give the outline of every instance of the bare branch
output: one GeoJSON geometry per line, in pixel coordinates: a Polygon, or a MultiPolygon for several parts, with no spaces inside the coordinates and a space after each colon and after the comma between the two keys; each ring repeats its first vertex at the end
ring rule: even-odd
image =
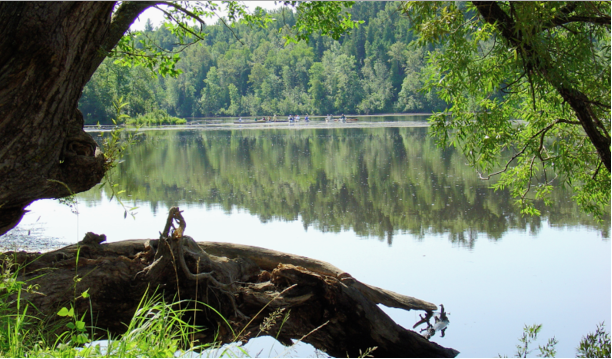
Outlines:
{"type": "Polygon", "coordinates": [[[595,17],[587,16],[569,16],[571,17],[554,18],[551,22],[552,25],[557,26],[562,26],[569,23],[576,22],[590,23],[600,25],[605,25],[610,26],[611,20],[610,16],[595,17]]]}
{"type": "MultiPolygon", "coordinates": [[[[156,3],[161,4],[162,4],[173,7],[178,10],[189,16],[203,25],[206,26],[205,22],[197,15],[187,9],[184,8],[177,4],[170,2],[165,1],[161,1],[156,3]]],[[[224,19],[215,12],[215,14],[224,25],[227,28],[231,31],[233,35],[236,39],[239,42],[243,45],[245,45],[235,33],[231,27],[224,21],[224,19]]]]}
{"type": "Polygon", "coordinates": [[[156,4],[156,2],[140,1],[133,2],[129,1],[127,2],[123,2],[112,16],[109,33],[101,46],[101,52],[97,59],[92,66],[91,72],[93,73],[108,54],[117,44],[121,38],[129,28],[136,18],[146,9],[156,4]]]}
{"type": "Polygon", "coordinates": [[[529,168],[529,179],[528,183],[527,188],[521,196],[521,201],[523,201],[528,193],[529,193],[531,186],[531,180],[533,177],[533,167],[536,157],[536,155],[534,155],[531,160],[529,168]]]}
{"type": "Polygon", "coordinates": [[[602,108],[606,110],[609,110],[611,108],[611,104],[605,104],[597,101],[587,100],[586,102],[590,103],[591,104],[595,105],[602,108]]]}
{"type": "Polygon", "coordinates": [[[159,10],[165,14],[171,19],[175,21],[181,28],[195,36],[198,39],[204,41],[202,40],[206,40],[198,34],[193,31],[185,26],[177,19],[170,13],[164,10],[157,6],[154,7],[159,10]]]}
{"type": "Polygon", "coordinates": [[[501,90],[507,93],[510,93],[505,91],[505,89],[506,89],[517,83],[524,77],[527,75],[526,71],[524,71],[517,79],[510,83],[505,85],[506,86],[502,89],[501,90]]]}
{"type": "Polygon", "coordinates": [[[594,181],[597,176],[602,165],[602,161],[601,163],[600,161],[592,177],[592,178],[594,181]]]}
{"type": "MultiPolygon", "coordinates": [[[[532,136],[527,140],[525,145],[522,150],[515,154],[506,164],[504,169],[493,173],[488,175],[484,178],[478,171],[479,179],[484,180],[488,180],[492,177],[498,175],[507,171],[512,161],[524,153],[528,148],[531,141],[541,135],[540,144],[538,149],[538,153],[540,152],[543,146],[543,139],[546,133],[556,125],[559,123],[573,124],[578,125],[582,124],[578,121],[573,121],[562,119],[558,119],[551,124],[545,127],[532,136]]],[[[543,161],[549,159],[542,159],[540,156],[540,160],[543,161]]]]}

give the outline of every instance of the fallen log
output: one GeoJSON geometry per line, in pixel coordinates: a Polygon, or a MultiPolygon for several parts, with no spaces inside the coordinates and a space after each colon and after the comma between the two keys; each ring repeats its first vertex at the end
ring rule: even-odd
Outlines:
{"type": "Polygon", "coordinates": [[[152,288],[162,293],[168,302],[190,299],[193,306],[206,314],[186,319],[204,329],[196,335],[200,343],[248,341],[253,332],[257,334],[265,317],[280,309],[291,310],[290,315],[283,324],[277,323],[267,327],[265,334],[274,335],[282,344],[291,345],[294,339],[299,339],[330,355],[338,357],[356,356],[370,348],[376,347],[372,355],[382,357],[455,357],[459,351],[443,347],[395,323],[377,304],[408,310],[422,310],[429,314],[438,308],[434,304],[363,283],[328,263],[304,257],[257,247],[217,242],[196,242],[184,233],[186,224],[178,208],[172,207],[164,231],[157,240],[133,240],[105,243],[105,236],[88,233],[81,242],[47,253],[6,253],[20,270],[18,279],[37,286],[37,291],[22,294],[22,299],[30,302],[43,315],[52,318],[59,308],[70,303],[81,313],[92,310],[95,326],[102,329],[99,334],[121,334],[132,317],[143,295],[152,288]],[[203,302],[218,310],[232,327],[232,332],[219,315],[195,301],[203,302]],[[82,299],[74,300],[74,294],[86,291],[90,294],[91,303],[82,299]],[[232,333],[246,333],[237,338],[232,333]]]}

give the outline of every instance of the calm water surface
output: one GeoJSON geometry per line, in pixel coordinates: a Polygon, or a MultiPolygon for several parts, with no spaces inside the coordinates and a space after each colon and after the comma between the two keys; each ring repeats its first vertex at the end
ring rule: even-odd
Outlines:
{"type": "MultiPolygon", "coordinates": [[[[558,357],[572,357],[581,337],[605,320],[608,329],[611,321],[611,270],[610,221],[599,224],[577,211],[568,192],[554,192],[555,206],[542,208],[541,218],[522,218],[508,193],[489,190],[491,183],[480,181],[455,150],[437,148],[425,128],[288,129],[193,131],[147,131],[138,144],[132,148],[113,178],[126,191],[121,198],[126,207],[139,206],[134,220],[115,200],[110,201],[108,188],[96,188],[79,196],[78,215],[55,201],[38,201],[30,206],[30,212],[17,230],[33,229],[66,242],[79,241],[87,231],[106,234],[110,241],[137,238],[156,238],[163,227],[169,206],[179,205],[184,211],[188,234],[198,240],[224,241],[265,247],[327,261],[352,274],[361,281],[438,304],[445,304],[451,322],[444,338],[437,336],[431,340],[460,351],[463,357],[513,356],[524,324],[544,323],[539,345],[554,335],[558,340],[558,357]]],[[[403,327],[411,328],[420,313],[385,309],[403,327]]],[[[264,349],[262,356],[287,355],[278,344],[275,350],[264,349]]],[[[302,346],[295,355],[309,356],[308,347],[302,346]]],[[[260,350],[254,342],[254,355],[260,350]]]]}

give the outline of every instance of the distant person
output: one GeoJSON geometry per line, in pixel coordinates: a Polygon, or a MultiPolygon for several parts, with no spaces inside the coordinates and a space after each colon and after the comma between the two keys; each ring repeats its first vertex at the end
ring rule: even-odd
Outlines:
{"type": "Polygon", "coordinates": [[[342,114],[341,117],[341,122],[343,122],[343,124],[346,120],[346,118],[344,114],[342,114]]]}
{"type": "Polygon", "coordinates": [[[273,117],[273,122],[276,122],[277,121],[277,117],[275,113],[273,117]]]}
{"type": "Polygon", "coordinates": [[[296,117],[295,121],[298,122],[299,122],[300,118],[299,114],[297,115],[296,116],[296,117]]]}
{"type": "Polygon", "coordinates": [[[242,117],[239,117],[238,122],[243,122],[242,117]]]}
{"type": "Polygon", "coordinates": [[[305,122],[309,122],[309,117],[307,113],[305,117],[305,122]]]}

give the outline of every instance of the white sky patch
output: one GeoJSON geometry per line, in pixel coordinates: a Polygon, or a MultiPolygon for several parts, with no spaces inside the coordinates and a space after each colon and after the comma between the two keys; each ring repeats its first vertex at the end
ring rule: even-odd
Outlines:
{"type": "MultiPolygon", "coordinates": [[[[131,26],[131,30],[143,30],[148,19],[150,19],[154,28],[158,28],[163,22],[165,20],[163,12],[153,7],[151,7],[144,11],[135,21],[131,26]]],[[[243,1],[251,13],[257,6],[267,10],[272,10],[282,6],[280,2],[274,1],[243,1]]],[[[217,22],[219,18],[215,16],[210,18],[203,18],[203,19],[207,25],[213,25],[217,22]]],[[[226,16],[227,14],[224,10],[219,13],[220,16],[226,16]]],[[[162,5],[159,7],[165,8],[168,6],[162,5]]],[[[222,4],[220,4],[223,9],[226,7],[222,4]]]]}

